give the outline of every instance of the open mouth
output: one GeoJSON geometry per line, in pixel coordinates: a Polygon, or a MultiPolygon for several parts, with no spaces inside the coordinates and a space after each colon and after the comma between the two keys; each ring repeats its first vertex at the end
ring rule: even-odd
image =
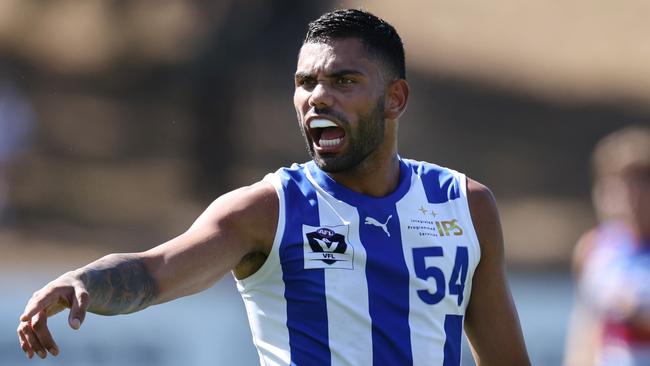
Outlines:
{"type": "Polygon", "coordinates": [[[342,144],[345,136],[345,130],[330,120],[321,118],[311,120],[309,124],[309,132],[315,145],[323,150],[332,150],[342,144]]]}

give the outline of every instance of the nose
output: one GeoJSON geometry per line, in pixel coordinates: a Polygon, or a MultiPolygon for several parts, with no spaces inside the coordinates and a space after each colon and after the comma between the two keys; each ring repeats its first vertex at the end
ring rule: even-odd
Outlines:
{"type": "Polygon", "coordinates": [[[328,87],[322,83],[317,83],[310,95],[309,100],[309,106],[317,108],[328,107],[332,105],[333,101],[333,97],[328,87]]]}

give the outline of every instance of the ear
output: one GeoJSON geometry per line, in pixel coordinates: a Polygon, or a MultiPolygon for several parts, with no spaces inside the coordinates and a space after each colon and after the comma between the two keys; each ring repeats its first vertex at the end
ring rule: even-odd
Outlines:
{"type": "Polygon", "coordinates": [[[391,120],[397,120],[402,115],[406,108],[410,91],[408,83],[403,79],[400,79],[393,81],[388,85],[385,97],[385,118],[391,120]]]}

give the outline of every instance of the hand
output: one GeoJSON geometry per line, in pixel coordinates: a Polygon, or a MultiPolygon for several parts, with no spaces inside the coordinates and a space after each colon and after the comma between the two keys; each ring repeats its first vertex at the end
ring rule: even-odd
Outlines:
{"type": "Polygon", "coordinates": [[[48,352],[54,356],[59,355],[59,350],[47,326],[47,318],[67,308],[71,309],[68,320],[70,326],[74,329],[79,329],[84,319],[89,302],[89,295],[84,285],[75,272],[68,272],[45,286],[33,294],[20,318],[20,322],[17,331],[21,347],[30,360],[36,353],[40,358],[45,358],[48,352]]]}

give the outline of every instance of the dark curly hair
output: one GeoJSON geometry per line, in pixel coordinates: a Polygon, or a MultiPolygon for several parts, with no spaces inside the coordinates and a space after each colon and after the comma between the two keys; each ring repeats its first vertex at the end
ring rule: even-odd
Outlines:
{"type": "Polygon", "coordinates": [[[364,10],[350,9],[342,9],[323,14],[317,19],[309,23],[307,32],[303,43],[328,43],[334,40],[346,38],[359,38],[363,43],[367,51],[380,58],[387,67],[392,77],[406,79],[404,49],[402,41],[394,27],[382,19],[364,10]]]}

